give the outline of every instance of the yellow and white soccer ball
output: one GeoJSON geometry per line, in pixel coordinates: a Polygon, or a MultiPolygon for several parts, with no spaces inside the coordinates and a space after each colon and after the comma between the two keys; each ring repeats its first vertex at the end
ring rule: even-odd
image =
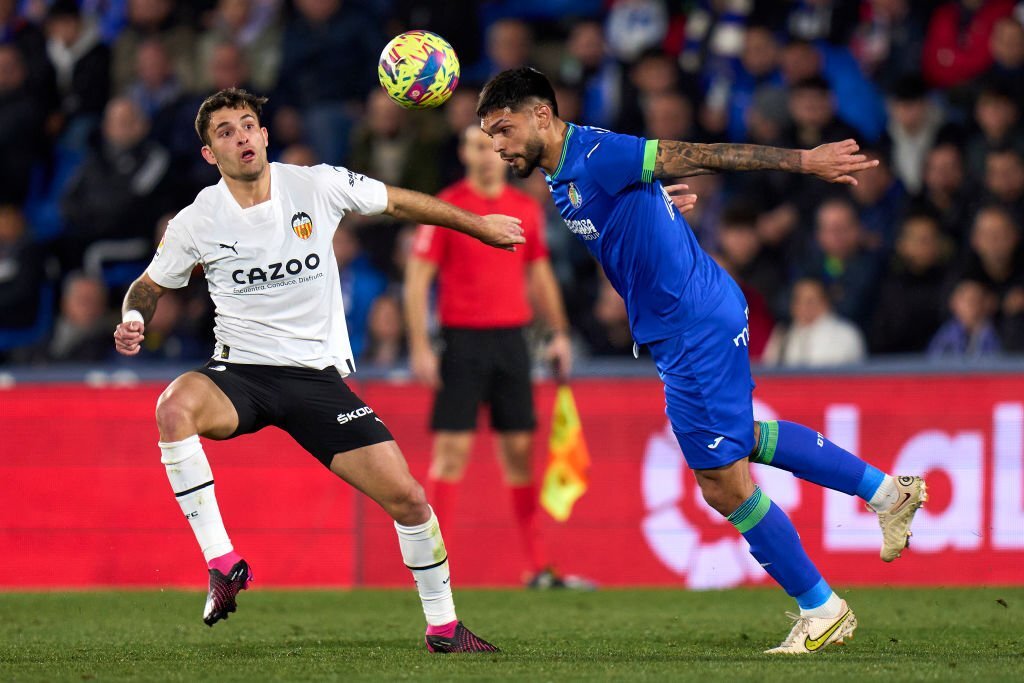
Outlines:
{"type": "Polygon", "coordinates": [[[389,42],[381,54],[378,66],[378,76],[382,87],[392,100],[406,109],[422,109],[438,107],[448,99],[458,84],[460,67],[456,53],[450,44],[436,33],[420,30],[413,30],[398,35],[389,42]]]}

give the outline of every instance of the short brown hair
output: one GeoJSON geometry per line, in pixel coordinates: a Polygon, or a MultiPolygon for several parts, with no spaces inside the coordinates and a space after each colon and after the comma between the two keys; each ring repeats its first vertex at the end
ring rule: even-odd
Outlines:
{"type": "Polygon", "coordinates": [[[263,106],[269,98],[252,94],[243,89],[235,88],[226,88],[206,98],[200,106],[195,122],[195,128],[198,135],[204,145],[210,145],[210,139],[208,129],[213,112],[223,109],[251,109],[259,122],[263,106]]]}

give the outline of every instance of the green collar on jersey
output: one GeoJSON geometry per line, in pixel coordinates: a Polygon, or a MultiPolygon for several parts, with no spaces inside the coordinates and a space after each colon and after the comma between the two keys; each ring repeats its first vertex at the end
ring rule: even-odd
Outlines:
{"type": "Polygon", "coordinates": [[[571,123],[567,123],[567,129],[562,148],[560,159],[558,165],[553,173],[548,177],[552,180],[556,178],[563,166],[571,136],[575,128],[575,125],[571,123]]]}

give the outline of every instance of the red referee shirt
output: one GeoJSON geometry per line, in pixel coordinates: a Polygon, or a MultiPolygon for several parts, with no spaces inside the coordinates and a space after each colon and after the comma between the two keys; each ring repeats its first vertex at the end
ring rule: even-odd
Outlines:
{"type": "Polygon", "coordinates": [[[477,193],[465,179],[443,190],[438,196],[459,207],[481,215],[502,214],[521,218],[526,244],[517,246],[515,253],[490,247],[467,235],[449,229],[428,225],[419,225],[413,247],[415,257],[434,263],[438,267],[439,313],[441,325],[448,327],[481,328],[524,326],[533,318],[527,295],[526,269],[529,262],[548,256],[543,227],[543,210],[540,204],[527,194],[509,186],[497,197],[487,198],[477,193]]]}

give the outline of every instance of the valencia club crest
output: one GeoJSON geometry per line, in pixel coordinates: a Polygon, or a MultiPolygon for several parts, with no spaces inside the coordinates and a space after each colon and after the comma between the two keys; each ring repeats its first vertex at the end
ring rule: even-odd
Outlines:
{"type": "Polygon", "coordinates": [[[292,229],[296,236],[303,240],[307,240],[312,235],[313,227],[311,218],[307,213],[299,211],[292,216],[291,223],[292,229]]]}

